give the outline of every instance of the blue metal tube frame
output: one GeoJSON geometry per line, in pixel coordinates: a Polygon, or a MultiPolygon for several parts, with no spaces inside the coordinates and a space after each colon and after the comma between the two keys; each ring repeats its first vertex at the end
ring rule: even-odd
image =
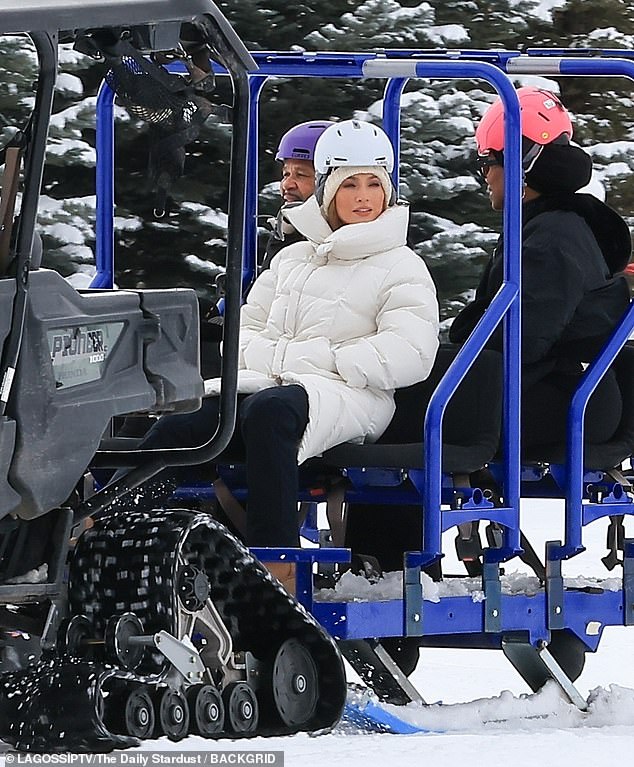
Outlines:
{"type": "Polygon", "coordinates": [[[258,201],[258,154],[259,132],[259,111],[258,104],[261,91],[268,78],[260,75],[254,75],[249,78],[250,100],[250,111],[248,141],[249,151],[247,165],[247,184],[245,202],[247,216],[245,222],[245,246],[243,256],[243,276],[242,281],[243,291],[248,288],[256,277],[257,259],[257,223],[258,201]]]}
{"type": "MultiPolygon", "coordinates": [[[[467,372],[471,364],[503,317],[506,341],[504,417],[505,427],[504,443],[506,453],[504,488],[506,505],[514,509],[517,523],[512,528],[505,546],[498,553],[500,557],[509,558],[519,550],[519,441],[520,323],[521,170],[519,105],[514,87],[499,67],[487,62],[444,60],[407,61],[397,58],[389,60],[372,56],[345,56],[342,67],[333,56],[319,55],[327,61],[299,59],[289,56],[289,64],[276,66],[275,62],[259,60],[258,82],[250,89],[251,108],[249,142],[257,141],[257,118],[253,114],[266,76],[283,75],[334,77],[377,77],[389,79],[386,91],[393,106],[410,77],[449,79],[478,78],[489,82],[500,94],[507,114],[505,136],[507,161],[505,166],[506,201],[504,210],[505,262],[504,285],[510,286],[500,292],[450,368],[430,402],[425,422],[426,470],[428,480],[423,499],[425,513],[424,550],[423,558],[432,561],[441,555],[441,473],[442,419],[448,402],[467,372]]],[[[112,216],[113,194],[104,177],[97,202],[99,221],[112,216]]],[[[252,156],[248,177],[248,211],[257,211],[257,159],[252,156]]],[[[98,152],[105,152],[104,157],[112,157],[113,132],[105,129],[99,135],[98,152]]],[[[108,100],[112,103],[113,93],[105,90],[99,108],[103,110],[108,100]]],[[[246,237],[255,236],[256,220],[247,224],[246,237]]],[[[98,121],[112,125],[112,120],[98,112],[98,121]]],[[[102,255],[108,250],[106,240],[100,232],[102,255]]],[[[388,128],[393,135],[398,124],[391,118],[388,128]]],[[[256,267],[244,263],[243,275],[256,267]]],[[[252,246],[244,249],[247,255],[256,253],[252,246]]],[[[112,271],[112,250],[110,246],[110,267],[112,271]]]]}
{"type": "Polygon", "coordinates": [[[400,181],[400,133],[401,123],[400,100],[402,93],[407,82],[407,78],[394,78],[387,81],[384,93],[382,115],[383,127],[392,143],[396,160],[392,174],[392,179],[395,189],[398,190],[400,181]]]}
{"type": "Polygon", "coordinates": [[[582,509],[583,487],[583,452],[584,418],[589,399],[630,336],[634,327],[634,304],[631,304],[623,319],[602,350],[585,372],[581,383],[573,397],[569,411],[567,429],[568,455],[566,483],[566,527],[565,554],[570,555],[584,549],[581,543],[581,529],[584,523],[582,509]]]}
{"type": "MultiPolygon", "coordinates": [[[[505,182],[508,193],[504,212],[505,256],[505,288],[497,297],[453,364],[430,403],[425,429],[425,439],[429,441],[427,475],[434,480],[427,483],[424,503],[428,517],[423,545],[430,560],[440,555],[440,516],[429,512],[440,507],[440,455],[442,417],[448,401],[469,368],[469,363],[481,350],[503,315],[506,343],[504,424],[505,468],[504,487],[506,506],[519,509],[519,404],[520,352],[513,347],[520,336],[520,273],[521,221],[519,127],[519,116],[514,114],[514,89],[499,70],[514,74],[609,75],[634,76],[634,51],[598,51],[613,58],[552,56],[568,52],[557,49],[546,51],[536,49],[523,54],[513,51],[472,51],[456,52],[399,50],[368,54],[317,53],[287,54],[256,53],[254,57],[261,68],[251,89],[251,111],[250,136],[251,148],[257,141],[257,102],[263,85],[269,76],[388,77],[384,100],[384,124],[398,155],[400,120],[398,105],[402,91],[409,77],[478,77],[491,83],[500,94],[507,110],[505,182]]],[[[581,495],[583,470],[583,416],[588,400],[601,378],[601,366],[612,361],[625,341],[627,332],[623,325],[589,371],[571,406],[568,435],[569,451],[567,493],[566,542],[559,553],[564,558],[579,550],[582,522],[581,495]]],[[[97,167],[97,275],[91,287],[111,287],[113,282],[113,162],[112,91],[104,83],[98,95],[97,149],[100,158],[97,167]]],[[[243,269],[244,286],[248,285],[255,274],[257,222],[245,221],[246,257],[243,269]]],[[[257,159],[253,151],[248,178],[248,210],[257,211],[257,159]]],[[[507,556],[517,549],[518,541],[508,540],[501,556],[507,556]]],[[[215,66],[216,71],[223,73],[225,69],[215,66]]]]}
{"type": "MultiPolygon", "coordinates": [[[[258,165],[259,111],[258,104],[261,91],[268,78],[257,74],[249,77],[249,113],[247,143],[248,147],[246,173],[244,236],[244,244],[242,258],[242,267],[241,294],[243,298],[257,275],[257,251],[258,247],[257,236],[258,186],[258,165]]],[[[218,300],[218,308],[220,312],[224,313],[224,296],[218,300]]]]}

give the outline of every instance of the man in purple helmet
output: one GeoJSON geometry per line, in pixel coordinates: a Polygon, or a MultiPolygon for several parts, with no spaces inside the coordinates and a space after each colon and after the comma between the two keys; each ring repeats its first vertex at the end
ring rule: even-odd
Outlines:
{"type": "Polygon", "coordinates": [[[314,149],[317,141],[326,128],[333,124],[331,121],[309,121],[297,125],[288,130],[281,138],[275,158],[277,162],[282,162],[282,178],[280,184],[280,191],[285,203],[302,202],[313,194],[315,186],[315,172],[313,162],[314,149]]]}
{"type": "MultiPolygon", "coordinates": [[[[333,124],[330,120],[316,120],[301,123],[289,129],[281,138],[275,157],[276,161],[282,162],[282,176],[280,182],[280,194],[283,200],[283,205],[301,203],[308,199],[315,191],[315,172],[313,162],[314,149],[317,141],[326,128],[333,124]]],[[[276,219],[272,219],[272,232],[266,243],[265,249],[259,270],[260,272],[268,268],[272,259],[280,249],[302,238],[279,214],[276,219]]]]}

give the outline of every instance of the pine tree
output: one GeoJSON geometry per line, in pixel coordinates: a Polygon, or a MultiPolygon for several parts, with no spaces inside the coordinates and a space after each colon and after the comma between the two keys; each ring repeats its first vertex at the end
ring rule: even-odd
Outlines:
{"type": "MultiPolygon", "coordinates": [[[[380,50],[384,48],[489,50],[547,46],[579,48],[634,48],[634,8],[629,0],[563,0],[549,9],[537,0],[328,0],[292,3],[287,0],[221,0],[220,6],[250,48],[264,50],[380,50]]],[[[429,261],[450,314],[463,299],[458,296],[475,283],[475,271],[490,249],[499,223],[475,174],[473,127],[494,96],[492,88],[478,81],[411,79],[402,98],[401,191],[411,202],[415,248],[429,261]]],[[[222,210],[226,210],[230,128],[212,123],[205,125],[197,141],[189,149],[184,176],[171,190],[170,212],[164,219],[152,222],[153,197],[147,186],[147,142],[144,127],[120,112],[117,122],[117,168],[116,172],[118,279],[121,285],[195,285],[201,293],[209,292],[207,275],[198,268],[224,259],[222,210]]],[[[55,101],[49,158],[44,181],[47,200],[41,215],[47,249],[61,270],[70,271],[89,256],[85,246],[94,244],[91,199],[94,192],[94,98],[104,67],[66,48],[62,57],[62,72],[80,78],[81,86],[61,82],[55,101]],[[69,246],[54,235],[56,222],[70,226],[84,238],[84,245],[69,246]]],[[[623,78],[561,78],[555,78],[564,100],[575,114],[575,138],[591,151],[611,204],[624,214],[634,210],[634,111],[629,82],[623,78]]],[[[272,213],[278,205],[276,180],[280,169],[272,158],[282,132],[305,119],[362,117],[381,122],[382,80],[276,78],[266,85],[261,97],[260,184],[270,190],[262,198],[262,213],[272,213]]],[[[4,54],[0,60],[0,111],[6,123],[0,127],[0,140],[5,140],[15,126],[23,125],[33,98],[34,54],[22,37],[0,40],[4,54]]],[[[225,80],[218,78],[218,99],[226,102],[231,93],[225,80]]]]}
{"type": "Polygon", "coordinates": [[[404,7],[396,0],[367,0],[353,11],[345,14],[336,22],[327,24],[319,30],[306,36],[306,43],[314,49],[335,50],[372,50],[391,47],[408,48],[427,47],[434,42],[433,26],[435,18],[434,10],[430,4],[424,1],[414,7],[404,7]]]}

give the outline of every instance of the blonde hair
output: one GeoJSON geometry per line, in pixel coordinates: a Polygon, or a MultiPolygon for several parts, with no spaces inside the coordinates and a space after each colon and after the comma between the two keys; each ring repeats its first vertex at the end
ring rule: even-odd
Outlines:
{"type": "Polygon", "coordinates": [[[334,197],[328,207],[326,218],[330,228],[334,231],[341,227],[343,223],[339,217],[336,208],[336,202],[334,197]]]}

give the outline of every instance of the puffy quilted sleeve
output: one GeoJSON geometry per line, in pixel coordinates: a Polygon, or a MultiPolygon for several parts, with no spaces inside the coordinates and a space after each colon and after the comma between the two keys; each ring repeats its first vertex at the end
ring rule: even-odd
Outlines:
{"type": "Polygon", "coordinates": [[[381,287],[376,322],[377,330],[375,334],[356,340],[341,347],[335,353],[335,361],[339,375],[351,386],[359,388],[367,387],[388,390],[404,387],[425,379],[432,369],[439,343],[439,313],[435,287],[425,264],[413,251],[404,248],[404,256],[391,268],[381,287]]]}
{"type": "Polygon", "coordinates": [[[272,304],[276,293],[278,254],[271,263],[271,268],[266,270],[257,278],[248,294],[246,302],[241,308],[239,354],[239,368],[245,368],[245,352],[252,342],[260,337],[266,326],[272,304]]]}

